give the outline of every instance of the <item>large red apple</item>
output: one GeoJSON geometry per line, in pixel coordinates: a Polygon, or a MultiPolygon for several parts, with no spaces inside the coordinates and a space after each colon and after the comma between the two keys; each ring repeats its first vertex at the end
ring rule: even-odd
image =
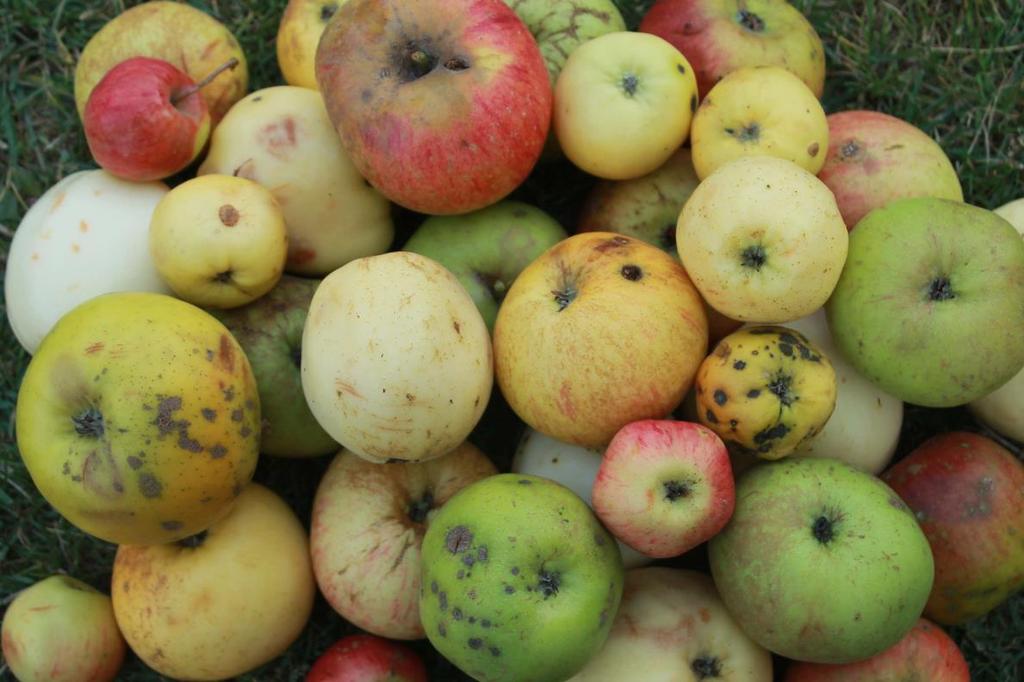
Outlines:
{"type": "Polygon", "coordinates": [[[305,682],[427,682],[426,670],[421,658],[408,647],[386,639],[370,635],[350,635],[339,640],[322,654],[316,661],[305,678],[305,682]]]}
{"type": "Polygon", "coordinates": [[[356,168],[389,199],[408,208],[430,214],[464,213],[492,204],[514,190],[530,173],[542,150],[551,121],[552,93],[546,66],[531,32],[502,0],[421,0],[406,3],[351,0],[340,8],[322,35],[316,58],[317,79],[331,118],[356,168]]]}

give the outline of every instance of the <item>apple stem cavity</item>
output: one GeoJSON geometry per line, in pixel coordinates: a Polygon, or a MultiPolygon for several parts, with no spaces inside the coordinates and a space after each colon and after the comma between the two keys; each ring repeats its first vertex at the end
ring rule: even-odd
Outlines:
{"type": "Polygon", "coordinates": [[[99,410],[94,407],[89,407],[78,415],[72,416],[71,420],[78,435],[91,438],[99,438],[103,436],[105,431],[103,415],[99,410]]]}
{"type": "Polygon", "coordinates": [[[320,13],[320,19],[322,22],[326,22],[330,20],[336,12],[338,8],[338,3],[330,3],[322,6],[320,13]]]}
{"type": "Polygon", "coordinates": [[[683,482],[672,480],[663,483],[665,494],[664,499],[670,502],[673,502],[680,498],[686,498],[692,491],[692,485],[688,482],[683,482]]]}
{"type": "Polygon", "coordinates": [[[559,312],[565,309],[575,299],[577,292],[571,286],[567,286],[561,290],[554,290],[551,292],[558,307],[559,312]]]}
{"type": "Polygon", "coordinates": [[[434,506],[434,497],[431,491],[426,491],[420,499],[412,503],[407,512],[410,519],[416,523],[423,523],[427,517],[428,513],[434,506]]]}
{"type": "Polygon", "coordinates": [[[951,286],[950,280],[946,277],[938,277],[931,281],[928,292],[928,298],[932,301],[941,301],[953,299],[956,295],[951,286]]]}
{"type": "Polygon", "coordinates": [[[632,73],[626,73],[621,80],[621,85],[623,90],[627,96],[632,97],[634,96],[637,90],[639,83],[638,77],[632,73]]]}
{"type": "Polygon", "coordinates": [[[828,544],[832,539],[834,535],[833,521],[826,516],[822,515],[815,520],[812,526],[812,534],[817,541],[822,544],[828,544]]]}
{"type": "Polygon", "coordinates": [[[233,275],[233,270],[227,270],[216,274],[212,279],[212,281],[225,284],[231,282],[233,275]]]}
{"type": "Polygon", "coordinates": [[[237,58],[232,57],[227,61],[216,68],[195,84],[178,92],[171,97],[171,104],[175,106],[192,95],[198,92],[204,87],[210,83],[218,76],[225,71],[232,70],[238,66],[239,62],[237,58]]]}
{"type": "Polygon", "coordinates": [[[737,22],[746,29],[753,32],[763,32],[765,29],[765,21],[758,15],[745,9],[740,9],[737,15],[737,22]]]}
{"type": "Polygon", "coordinates": [[[550,597],[558,594],[560,583],[560,574],[556,572],[549,572],[541,569],[539,576],[538,588],[543,594],[545,600],[550,597]]]}
{"type": "Polygon", "coordinates": [[[194,549],[202,545],[205,541],[207,537],[208,531],[204,530],[196,534],[189,536],[178,541],[177,544],[182,547],[194,549]]]}
{"type": "Polygon", "coordinates": [[[746,267],[759,271],[766,262],[767,255],[762,245],[756,244],[745,248],[741,253],[741,264],[746,267]]]}
{"type": "Polygon", "coordinates": [[[737,130],[736,128],[725,128],[725,132],[729,135],[734,136],[740,143],[755,142],[759,141],[760,131],[760,127],[758,123],[751,123],[737,130]]]}
{"type": "Polygon", "coordinates": [[[721,676],[721,661],[716,657],[708,655],[702,655],[691,662],[691,668],[698,680],[703,680],[711,678],[717,678],[721,676]]]}

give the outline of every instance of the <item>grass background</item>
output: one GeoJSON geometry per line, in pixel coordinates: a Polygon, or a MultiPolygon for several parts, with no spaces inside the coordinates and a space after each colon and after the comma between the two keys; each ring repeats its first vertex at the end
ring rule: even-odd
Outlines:
{"type": "MultiPolygon", "coordinates": [[[[940,142],[957,167],[968,203],[993,208],[1024,194],[1024,4],[1018,0],[796,0],[824,40],[829,65],[824,103],[827,112],[863,107],[888,112],[916,124],[940,142]]],[[[0,258],[5,259],[12,234],[25,211],[52,183],[76,170],[93,167],[75,111],[72,93],[73,66],[88,38],[113,16],[136,3],[111,0],[0,0],[0,258]]],[[[19,382],[28,360],[8,328],[5,315],[0,330],[0,606],[5,607],[17,591],[54,572],[66,572],[107,591],[114,547],[83,535],[58,516],[37,493],[16,452],[13,413],[19,382]]],[[[990,615],[950,631],[967,656],[975,682],[1008,682],[1024,679],[1024,595],[1019,594],[990,615]]],[[[210,0],[192,3],[226,22],[244,47],[250,64],[252,89],[282,83],[274,52],[274,36],[286,0],[210,0]]],[[[312,619],[300,639],[282,657],[241,679],[250,680],[300,680],[319,652],[352,629],[319,598],[312,619]]],[[[594,181],[564,164],[540,168],[515,195],[547,209],[571,230],[581,200],[594,181]]],[[[290,461],[263,458],[255,478],[281,493],[307,522],[314,489],[329,459],[290,461]]],[[[908,406],[898,457],[935,432],[962,428],[994,435],[973,421],[963,409],[931,410],[908,406]]],[[[508,464],[520,426],[497,395],[472,439],[501,464],[508,464]]],[[[423,641],[414,645],[427,659],[433,680],[462,678],[423,641]]],[[[652,0],[617,0],[630,27],[634,27],[652,0]]],[[[130,655],[119,679],[148,680],[159,678],[130,655]]],[[[401,212],[399,242],[417,222],[417,216],[401,212]]],[[[10,679],[10,672],[0,663],[0,676],[10,679]]],[[[1020,456],[1020,445],[1002,441],[1020,456]]]]}

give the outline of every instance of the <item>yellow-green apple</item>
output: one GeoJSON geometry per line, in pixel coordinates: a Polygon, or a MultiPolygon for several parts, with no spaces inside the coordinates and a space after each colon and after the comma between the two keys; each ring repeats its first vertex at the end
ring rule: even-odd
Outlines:
{"type": "Polygon", "coordinates": [[[19,592],[5,609],[2,625],[2,653],[7,669],[21,682],[105,682],[114,680],[123,662],[126,646],[114,617],[110,597],[79,580],[65,575],[52,575],[19,592]]]}
{"type": "Polygon", "coordinates": [[[700,297],[678,261],[659,249],[644,242],[606,231],[576,234],[550,248],[520,273],[500,307],[494,330],[495,375],[502,392],[515,413],[533,428],[562,441],[590,447],[604,447],[624,424],[642,419],[662,418],[676,407],[691,384],[707,347],[707,323],[700,297]],[[635,351],[642,342],[645,352],[635,351]]]}
{"type": "Polygon", "coordinates": [[[967,432],[950,432],[932,437],[883,474],[882,478],[897,492],[915,514],[929,541],[935,560],[935,583],[924,612],[929,618],[946,625],[960,624],[985,614],[1024,587],[1024,546],[1019,539],[1024,523],[1024,465],[1007,450],[988,438],[967,432]]]}
{"type": "Polygon", "coordinates": [[[430,461],[380,465],[343,450],[332,462],[318,486],[312,511],[311,548],[313,567],[319,587],[330,605],[347,621],[368,632],[393,639],[417,639],[425,636],[419,613],[421,547],[424,534],[444,504],[459,490],[476,481],[497,473],[496,466],[479,450],[467,441],[451,452],[430,461]]]}
{"type": "Polygon", "coordinates": [[[721,340],[699,368],[695,384],[697,412],[700,421],[737,449],[753,452],[763,459],[780,459],[812,440],[828,421],[835,407],[837,390],[836,374],[829,359],[818,347],[797,331],[786,327],[770,326],[754,326],[737,331],[721,340]]]}
{"type": "Polygon", "coordinates": [[[770,654],[746,635],[722,602],[711,579],[702,573],[662,567],[627,570],[622,600],[608,639],[602,648],[570,682],[617,682],[637,678],[638,665],[642,667],[644,680],[648,682],[698,682],[707,680],[725,682],[772,682],[772,660],[770,654]]]}
{"type": "Polygon", "coordinates": [[[1009,202],[995,209],[994,212],[1008,221],[1024,236],[1024,197],[1016,200],[1009,202]]]}
{"type": "Polygon", "coordinates": [[[209,311],[226,326],[239,343],[251,364],[260,399],[261,411],[260,452],[266,454],[285,457],[312,457],[337,451],[338,445],[318,424],[306,403],[302,389],[300,372],[302,335],[309,306],[319,281],[285,275],[271,291],[248,305],[224,311],[214,309],[209,311]]]}
{"type": "Polygon", "coordinates": [[[498,309],[505,294],[520,272],[543,252],[567,236],[556,220],[539,208],[521,202],[508,200],[470,213],[456,216],[436,216],[428,218],[405,243],[403,249],[432,258],[452,272],[470,295],[489,329],[493,328],[498,309]]]}
{"type": "Polygon", "coordinates": [[[967,403],[990,393],[1016,375],[1024,365],[1024,268],[1024,241],[1010,224],[995,213],[963,203],[933,198],[898,199],[868,214],[850,234],[849,256],[838,283],[826,307],[829,325],[837,346],[855,368],[887,392],[904,401],[931,407],[947,407],[967,403]]]}
{"type": "Polygon", "coordinates": [[[17,445],[25,465],[44,498],[75,526],[108,542],[139,545],[172,542],[201,531],[222,516],[252,476],[257,463],[260,416],[259,398],[250,365],[239,345],[222,323],[198,308],[168,296],[149,293],[111,293],[88,300],[61,318],[30,362],[19,391],[16,412],[17,445]]]}
{"type": "Polygon", "coordinates": [[[186,73],[194,81],[201,80],[221,65],[233,59],[238,59],[238,66],[202,89],[201,94],[208,108],[214,128],[231,106],[246,93],[248,85],[248,70],[245,56],[237,40],[223,24],[208,14],[185,3],[155,0],[125,10],[93,35],[83,49],[74,72],[74,96],[79,115],[83,116],[91,91],[114,66],[132,57],[148,57],[165,60],[186,73]]]}
{"type": "Polygon", "coordinates": [[[407,646],[373,635],[357,634],[347,636],[339,640],[318,657],[305,677],[305,682],[428,682],[424,662],[416,652],[407,646]]]}
{"type": "Polygon", "coordinates": [[[562,681],[579,671],[606,640],[622,594],[623,568],[619,551],[612,538],[580,498],[553,480],[511,473],[488,477],[464,488],[447,502],[436,515],[423,540],[420,611],[424,629],[432,645],[459,669],[482,682],[525,680],[544,682],[562,681]]]}
{"type": "Polygon", "coordinates": [[[124,545],[118,548],[112,571],[112,601],[117,623],[133,651],[147,665],[168,678],[196,680],[220,680],[240,675],[280,655],[300,635],[312,610],[316,587],[310,563],[308,538],[302,524],[288,505],[272,491],[254,482],[243,491],[229,514],[204,532],[175,543],[145,547],[124,545]]]}
{"type": "Polygon", "coordinates": [[[786,160],[763,156],[738,159],[719,169],[696,189],[678,217],[676,245],[684,267],[707,303],[726,316],[737,320],[778,323],[801,318],[822,307],[839,279],[847,256],[849,237],[831,191],[811,173],[786,160]]]}
{"type": "Polygon", "coordinates": [[[338,10],[321,37],[316,58],[317,81],[339,136],[359,172],[389,199],[408,208],[430,214],[462,213],[485,207],[506,196],[526,178],[540,156],[550,125],[552,97],[548,74],[540,50],[526,26],[502,0],[423,0],[413,3],[384,3],[373,0],[349,0],[338,10]]]}
{"type": "Polygon", "coordinates": [[[943,150],[933,139],[912,124],[890,115],[874,111],[856,110],[835,113],[828,116],[829,146],[825,163],[818,175],[834,194],[845,223],[850,230],[869,212],[899,198],[926,196],[963,201],[963,193],[955,169],[943,150]]]}
{"type": "Polygon", "coordinates": [[[621,31],[603,35],[586,42],[571,53],[557,80],[554,92],[553,126],[561,148],[572,163],[588,173],[602,178],[620,180],[640,177],[657,169],[683,144],[689,134],[691,118],[697,107],[696,81],[692,69],[684,56],[665,40],[649,34],[621,31]]]}
{"type": "Polygon", "coordinates": [[[722,440],[712,431],[698,424],[668,420],[642,420],[628,424],[618,431],[606,450],[593,485],[593,506],[597,515],[614,536],[647,556],[665,558],[680,555],[707,541],[727,523],[734,507],[734,482],[728,452],[722,440]]]}
{"type": "Polygon", "coordinates": [[[789,2],[778,0],[657,0],[644,15],[638,30],[661,36],[687,56],[695,70],[700,93],[705,96],[718,81],[730,73],[744,67],[765,66],[783,67],[797,75],[818,98],[823,94],[825,75],[825,57],[822,41],[809,21],[789,2]]]}
{"type": "Polygon", "coordinates": [[[846,663],[874,656],[899,641],[913,626],[921,614],[932,587],[934,568],[930,547],[911,510],[881,481],[838,460],[817,458],[792,458],[757,465],[738,480],[736,491],[736,507],[729,525],[709,542],[711,572],[725,604],[747,634],[767,649],[788,658],[821,663],[846,663]]]}
{"type": "Polygon", "coordinates": [[[345,0],[289,0],[284,10],[276,37],[276,51],[277,61],[282,75],[287,84],[316,90],[315,57],[318,44],[321,36],[328,23],[345,0]]]}
{"type": "Polygon", "coordinates": [[[189,180],[177,186],[162,198],[154,210],[150,224],[150,252],[159,274],[179,297],[197,305],[221,308],[237,307],[255,300],[274,287],[282,275],[288,246],[288,239],[284,219],[278,203],[268,189],[248,179],[226,175],[206,175],[189,180]]]}
{"type": "Polygon", "coordinates": [[[154,208],[169,189],[161,182],[139,183],[120,180],[101,169],[72,173],[46,191],[26,212],[14,235],[7,255],[4,288],[7,319],[17,339],[29,353],[34,353],[42,340],[59,318],[79,304],[97,295],[119,291],[170,293],[157,271],[149,253],[149,224],[154,208]]]}
{"type": "Polygon", "coordinates": [[[374,462],[428,460],[452,451],[466,439],[481,417],[489,399],[493,380],[492,350],[487,328],[472,299],[453,274],[431,258],[403,251],[353,260],[324,279],[313,297],[303,333],[301,367],[304,396],[318,422],[337,441],[356,454],[374,462]]]}
{"type": "Polygon", "coordinates": [[[862,682],[866,680],[881,682],[913,681],[928,682],[970,682],[971,678],[966,660],[954,641],[942,629],[922,617],[901,640],[888,649],[863,661],[840,665],[794,662],[787,667],[783,682],[862,682]]]}
{"type": "Polygon", "coordinates": [[[691,144],[695,169],[701,179],[707,178],[717,169],[735,159],[763,155],[784,159],[796,164],[813,174],[817,174],[824,164],[829,142],[828,123],[823,109],[816,97],[799,78],[782,67],[744,67],[725,77],[707,93],[693,119],[691,134],[691,144]]]}
{"type": "Polygon", "coordinates": [[[286,270],[301,275],[324,275],[356,258],[383,253],[388,249],[394,234],[389,202],[366,182],[354,168],[332,126],[319,93],[305,88],[280,86],[253,92],[233,106],[212,135],[209,153],[197,172],[200,176],[208,174],[235,175],[261,184],[274,195],[285,220],[289,240],[286,270]]]}
{"type": "MultiPolygon", "coordinates": [[[[603,451],[558,441],[535,430],[527,427],[514,454],[511,466],[511,472],[532,475],[550,479],[568,488],[593,508],[591,497],[595,480],[602,460],[603,451]]],[[[653,560],[616,539],[626,569],[649,564],[653,560]]]]}

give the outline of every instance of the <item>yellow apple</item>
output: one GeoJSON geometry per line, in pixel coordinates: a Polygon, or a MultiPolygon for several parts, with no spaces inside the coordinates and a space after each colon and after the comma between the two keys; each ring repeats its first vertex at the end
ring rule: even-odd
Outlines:
{"type": "Polygon", "coordinates": [[[1024,198],[1020,198],[1003,205],[998,208],[994,209],[994,212],[1010,222],[1023,237],[1024,235],[1024,198]]]}
{"type": "Polygon", "coordinates": [[[19,390],[16,414],[18,448],[36,485],[47,500],[75,526],[108,542],[142,544],[171,542],[198,532],[222,516],[253,474],[257,460],[260,413],[256,384],[247,358],[228,330],[208,313],[169,296],[147,293],[114,293],[93,298],[62,317],[31,360],[19,390]]]}
{"type": "Polygon", "coordinates": [[[177,543],[146,547],[124,545],[118,548],[113,567],[111,594],[117,623],[133,651],[149,666],[163,675],[177,679],[220,680],[240,675],[279,656],[300,634],[310,616],[316,589],[310,560],[308,536],[297,516],[280,497],[257,483],[243,490],[230,514],[204,532],[177,543]]]}
{"type": "Polygon", "coordinates": [[[289,0],[281,20],[276,39],[276,51],[278,64],[285,81],[290,85],[318,90],[315,72],[315,56],[320,37],[324,29],[340,6],[347,0],[289,0]]]}
{"type": "Polygon", "coordinates": [[[356,258],[382,253],[388,249],[394,234],[389,202],[366,182],[352,164],[330,120],[319,92],[298,87],[278,86],[253,92],[236,104],[213,133],[209,153],[197,172],[200,176],[211,174],[233,175],[251,180],[264,186],[273,194],[283,213],[289,239],[286,271],[304,275],[324,275],[356,258]]]}
{"type": "Polygon", "coordinates": [[[206,175],[189,180],[170,191],[155,208],[150,225],[150,250],[159,274],[179,297],[197,305],[220,308],[232,308],[252,302],[273,288],[282,275],[288,247],[288,239],[283,215],[277,202],[269,190],[254,181],[228,175],[206,175]]]}
{"type": "Polygon", "coordinates": [[[157,0],[128,9],[109,22],[88,41],[75,68],[74,83],[75,102],[81,117],[92,90],[111,68],[128,58],[141,56],[165,60],[179,68],[195,81],[199,81],[232,58],[239,60],[237,66],[219,76],[200,91],[208,106],[213,127],[217,124],[232,105],[246,93],[248,85],[248,72],[246,58],[237,40],[224,25],[208,14],[185,3],[157,0]]]}
{"type": "Polygon", "coordinates": [[[744,67],[727,75],[712,88],[701,103],[693,120],[691,139],[694,166],[699,177],[703,179],[728,162],[741,157],[765,155],[786,159],[815,174],[823,168],[828,150],[828,125],[825,113],[816,96],[799,77],[780,66],[744,67]]]}

